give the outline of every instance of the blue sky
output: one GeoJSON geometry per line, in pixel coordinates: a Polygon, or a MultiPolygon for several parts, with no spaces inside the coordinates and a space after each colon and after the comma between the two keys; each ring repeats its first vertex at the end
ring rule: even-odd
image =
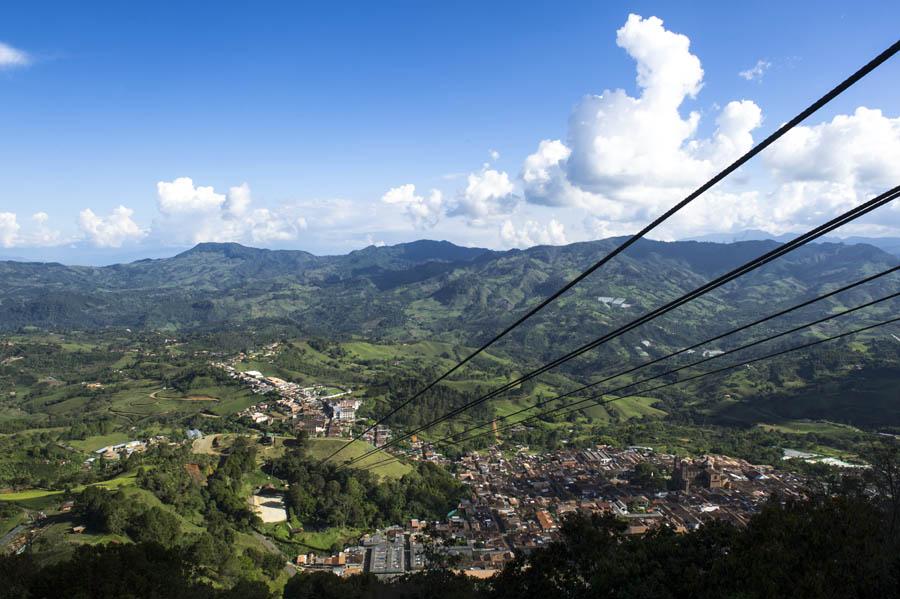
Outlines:
{"type": "MultiPolygon", "coordinates": [[[[658,85],[687,85],[675,107],[683,123],[697,111],[696,127],[667,147],[688,152],[697,179],[738,150],[696,150],[691,143],[715,143],[718,118],[730,101],[749,100],[760,110],[757,124],[746,104],[740,118],[755,142],[896,39],[900,7],[895,3],[818,3],[814,11],[798,3],[591,3],[455,2],[440,5],[420,2],[283,4],[211,3],[122,4],[17,3],[4,7],[0,42],[22,60],[0,61],[0,215],[0,254],[96,261],[164,253],[205,240],[233,240],[259,246],[300,248],[323,254],[426,237],[497,247],[567,242],[628,231],[694,185],[690,176],[666,180],[667,173],[687,168],[675,157],[670,170],[614,171],[605,152],[591,153],[589,140],[602,139],[615,128],[607,123],[572,124],[572,112],[598,108],[582,98],[620,88],[633,100],[645,90],[635,81],[639,53],[694,56],[702,67],[702,86],[687,58],[644,65],[660,72],[658,85]],[[543,141],[559,140],[563,158],[527,181],[525,163],[543,141]],[[213,187],[206,196],[181,185],[166,201],[158,186],[188,177],[193,188],[213,187]],[[628,50],[617,36],[632,12],[641,16],[628,50]],[[635,179],[652,182],[652,199],[638,196],[635,179]],[[676,34],[689,39],[690,47],[672,50],[676,34]]],[[[819,146],[745,170],[720,201],[748,212],[743,218],[723,223],[700,213],[662,233],[676,237],[754,226],[792,230],[863,195],[898,171],[859,159],[854,172],[808,174],[811,166],[829,160],[842,126],[813,137],[819,146]],[[788,215],[776,206],[798,204],[788,215]],[[860,181],[875,168],[877,181],[860,181]]],[[[900,58],[896,58],[809,122],[815,126],[863,106],[884,111],[881,118],[850,132],[855,144],[870,140],[879,124],[900,136],[900,58]]],[[[639,139],[609,152],[659,163],[653,139],[639,139]]],[[[895,234],[899,218],[878,220],[854,233],[895,234]]],[[[661,127],[680,127],[663,101],[658,109],[661,127]]],[[[873,140],[893,152],[894,134],[873,140]]]]}

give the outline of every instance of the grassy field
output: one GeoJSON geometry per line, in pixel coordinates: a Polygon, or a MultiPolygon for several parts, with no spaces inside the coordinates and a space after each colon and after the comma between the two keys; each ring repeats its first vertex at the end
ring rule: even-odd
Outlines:
{"type": "Polygon", "coordinates": [[[660,400],[655,398],[647,397],[629,397],[609,403],[606,408],[615,413],[623,420],[645,417],[660,418],[668,414],[664,411],[652,406],[660,400]]]}
{"type": "Polygon", "coordinates": [[[126,442],[133,439],[123,432],[115,432],[105,435],[92,436],[82,440],[72,440],[67,443],[77,449],[87,452],[92,452],[103,447],[126,442]]]}
{"type": "Polygon", "coordinates": [[[774,424],[761,423],[758,426],[764,430],[775,431],[792,434],[809,434],[811,433],[819,435],[837,436],[854,435],[863,432],[855,427],[843,424],[824,421],[794,420],[781,422],[774,424]]]}
{"type": "MultiPolygon", "coordinates": [[[[317,459],[323,459],[331,453],[346,443],[346,439],[317,439],[309,439],[309,455],[317,459]]],[[[379,476],[390,478],[400,478],[413,469],[407,464],[395,461],[374,467],[371,472],[379,476]]],[[[350,446],[332,460],[338,463],[357,457],[370,450],[374,447],[362,441],[355,441],[350,446]]],[[[355,465],[362,467],[383,459],[390,454],[379,451],[355,465]]]]}
{"type": "MultiPolygon", "coordinates": [[[[345,528],[330,528],[322,531],[305,531],[301,533],[286,537],[277,530],[272,532],[272,536],[281,541],[285,541],[302,546],[315,551],[328,552],[333,545],[338,544],[342,545],[357,539],[360,535],[360,531],[355,529],[345,528]]],[[[280,531],[285,531],[287,527],[285,524],[279,524],[280,531]]]]}
{"type": "MultiPolygon", "coordinates": [[[[56,500],[57,496],[62,495],[63,491],[59,490],[33,489],[29,490],[4,493],[0,493],[0,501],[13,502],[32,509],[42,509],[50,505],[56,500]]],[[[88,486],[99,486],[108,489],[117,489],[136,485],[136,472],[131,472],[115,478],[93,484],[88,486]]],[[[84,489],[85,485],[81,485],[74,488],[73,491],[78,492],[84,489]]]]}
{"type": "Polygon", "coordinates": [[[444,343],[425,341],[410,343],[384,345],[360,341],[345,343],[341,346],[354,357],[361,360],[372,361],[387,361],[391,360],[423,358],[452,360],[456,359],[456,351],[452,345],[444,343]]]}

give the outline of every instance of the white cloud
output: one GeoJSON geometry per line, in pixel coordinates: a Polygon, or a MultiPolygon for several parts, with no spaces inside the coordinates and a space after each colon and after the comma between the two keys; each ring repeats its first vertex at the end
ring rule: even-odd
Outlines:
{"type": "Polygon", "coordinates": [[[500,158],[500,152],[496,150],[492,149],[489,151],[489,155],[491,159],[491,160],[496,161],[500,158]]]}
{"type": "Polygon", "coordinates": [[[49,216],[46,212],[40,211],[33,214],[31,219],[35,224],[34,230],[27,235],[25,239],[24,244],[38,247],[58,245],[64,242],[60,231],[52,229],[48,226],[49,216]]]}
{"type": "MultiPolygon", "coordinates": [[[[716,129],[710,137],[698,138],[699,113],[681,114],[682,103],[700,93],[704,73],[685,36],[664,30],[662,20],[631,15],[617,34],[617,42],[636,62],[639,97],[631,97],[622,89],[584,98],[575,108],[569,121],[567,142],[544,139],[525,160],[519,177],[526,200],[531,204],[580,209],[587,213],[583,228],[592,237],[632,233],[754,146],[753,133],[763,122],[762,110],[751,100],[730,101],[716,112],[716,129]]],[[[760,228],[777,234],[816,224],[900,182],[900,118],[887,118],[881,111],[860,107],[851,115],[841,115],[819,125],[797,127],[764,153],[758,169],[730,177],[728,181],[703,195],[653,233],[660,238],[679,238],[703,232],[760,228]]],[[[900,233],[900,201],[879,216],[879,230],[900,233]]],[[[763,61],[752,75],[758,78],[769,65],[763,61]]],[[[871,221],[857,225],[873,231],[871,221]]]]}
{"type": "Polygon", "coordinates": [[[551,219],[547,224],[543,225],[533,220],[527,220],[518,227],[510,220],[506,220],[500,227],[500,238],[505,247],[530,247],[536,245],[563,245],[568,243],[564,225],[555,219],[551,219]]]}
{"type": "MultiPolygon", "coordinates": [[[[788,133],[763,156],[779,185],[772,198],[771,219],[777,223],[788,223],[793,229],[825,220],[897,184],[900,179],[900,117],[888,118],[881,110],[859,107],[850,115],[837,115],[831,121],[812,126],[798,126],[788,133]]],[[[892,234],[900,233],[900,202],[894,201],[890,210],[878,211],[878,226],[893,228],[892,234]]]]}
{"type": "Polygon", "coordinates": [[[402,207],[405,213],[417,229],[421,229],[435,226],[444,214],[444,204],[442,192],[433,188],[428,196],[417,195],[415,184],[405,184],[390,189],[380,198],[383,203],[402,207]]]}
{"type": "Polygon", "coordinates": [[[233,216],[238,217],[245,214],[252,201],[249,185],[245,182],[239,186],[230,187],[223,206],[225,212],[233,216]]]}
{"type": "Polygon", "coordinates": [[[365,243],[367,247],[370,246],[379,247],[383,247],[386,245],[385,241],[377,240],[370,234],[365,235],[365,243]]]}
{"type": "Polygon", "coordinates": [[[0,69],[27,66],[31,63],[31,57],[25,52],[0,41],[0,69]]]}
{"type": "Polygon", "coordinates": [[[506,172],[494,170],[485,165],[481,172],[468,174],[466,187],[457,194],[456,204],[450,214],[456,216],[464,216],[470,225],[483,226],[490,220],[510,214],[518,204],[518,198],[514,193],[514,186],[506,172]]]}
{"type": "Polygon", "coordinates": [[[305,219],[300,218],[293,220],[286,219],[266,208],[260,208],[252,211],[247,221],[250,239],[255,243],[266,243],[280,241],[289,241],[297,238],[299,229],[306,229],[305,219]]]}
{"type": "Polygon", "coordinates": [[[230,187],[227,194],[218,193],[212,186],[196,186],[190,177],[181,177],[170,182],[162,181],[157,183],[158,205],[161,216],[155,227],[155,234],[168,243],[180,244],[208,242],[239,242],[261,244],[282,242],[296,239],[301,231],[307,228],[306,219],[301,215],[294,214],[288,206],[277,209],[261,208],[252,208],[252,191],[247,183],[230,187]]]}
{"type": "Polygon", "coordinates": [[[765,160],[782,181],[829,181],[872,190],[896,184],[900,177],[900,118],[887,118],[880,110],[860,107],[851,115],[837,115],[829,122],[810,127],[798,126],[788,133],[764,155],[765,160]]]}
{"type": "Polygon", "coordinates": [[[17,215],[11,212],[0,212],[0,247],[45,247],[57,245],[65,242],[60,232],[49,228],[47,224],[49,217],[46,212],[40,211],[32,215],[30,219],[33,224],[31,227],[24,226],[18,222],[17,215]]]}
{"type": "Polygon", "coordinates": [[[742,78],[748,81],[757,80],[761,81],[765,73],[771,66],[770,62],[760,59],[756,63],[753,67],[739,72],[738,75],[742,78]]]}
{"type": "Polygon", "coordinates": [[[542,140],[539,144],[537,151],[526,158],[523,167],[520,177],[524,184],[525,195],[528,200],[535,203],[553,205],[564,205],[572,203],[570,199],[571,187],[563,172],[562,167],[571,154],[571,150],[559,140],[542,140]]]}
{"type": "Polygon", "coordinates": [[[18,242],[18,233],[21,228],[17,221],[17,214],[9,212],[0,212],[0,245],[7,248],[12,247],[18,242]]]}
{"type": "Polygon", "coordinates": [[[160,212],[167,215],[195,213],[202,212],[211,212],[219,209],[226,201],[226,196],[215,192],[213,186],[195,187],[190,177],[181,177],[169,182],[161,181],[157,183],[158,205],[160,212]]]}
{"type": "Polygon", "coordinates": [[[686,98],[696,96],[702,86],[703,71],[699,59],[688,51],[690,43],[686,36],[666,31],[661,20],[630,15],[627,22],[617,33],[617,42],[637,63],[637,79],[642,95],[637,98],[630,97],[624,90],[607,91],[598,96],[587,96],[575,109],[569,121],[569,143],[571,154],[566,162],[566,173],[571,182],[585,190],[606,195],[614,199],[636,200],[642,195],[647,208],[654,209],[658,203],[671,201],[672,191],[689,187],[710,176],[721,163],[753,142],[749,132],[760,124],[760,110],[751,101],[731,102],[719,116],[719,127],[712,140],[698,140],[694,138],[700,119],[699,113],[693,111],[684,119],[678,111],[686,98]],[[642,187],[646,194],[636,194],[642,187]]]}
{"type": "Polygon", "coordinates": [[[142,230],[132,218],[133,210],[120,205],[105,217],[98,216],[89,208],[81,211],[79,219],[79,227],[94,246],[101,247],[121,247],[125,242],[137,240],[146,236],[146,231],[142,230]]]}
{"type": "Polygon", "coordinates": [[[690,41],[686,36],[666,30],[660,18],[631,15],[617,34],[617,42],[636,62],[639,97],[632,97],[621,89],[583,98],[570,116],[567,143],[557,140],[541,140],[536,152],[527,157],[520,176],[527,201],[536,204],[582,208],[593,217],[586,229],[593,235],[596,231],[618,231],[646,222],[753,146],[752,131],[761,125],[762,111],[750,100],[731,101],[718,112],[714,134],[708,138],[696,137],[701,115],[695,111],[682,118],[680,110],[686,99],[696,97],[703,85],[703,70],[699,59],[690,52],[690,41]]]}

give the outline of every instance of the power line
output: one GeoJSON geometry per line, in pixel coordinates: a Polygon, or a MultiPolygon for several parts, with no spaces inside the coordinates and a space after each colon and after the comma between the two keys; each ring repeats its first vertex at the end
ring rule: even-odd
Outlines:
{"type": "Polygon", "coordinates": [[[617,373],[605,377],[601,379],[587,384],[568,392],[502,416],[450,436],[452,437],[460,436],[478,428],[482,428],[550,403],[561,400],[609,381],[629,374],[704,346],[795,311],[893,273],[900,270],[900,266],[895,266],[845,286],[810,299],[770,315],[764,317],[683,348],[617,373]]]}
{"type": "MultiPolygon", "coordinates": [[[[519,409],[513,412],[500,416],[431,442],[436,443],[452,442],[451,440],[518,415],[572,396],[614,379],[619,378],[658,363],[664,361],[756,326],[865,284],[900,270],[900,266],[895,266],[888,269],[826,293],[807,300],[785,309],[709,338],[625,370],[618,372],[559,395],[519,409]]],[[[720,355],[725,355],[736,350],[731,350],[720,355]]],[[[749,346],[741,346],[738,350],[743,349],[749,346]]],[[[816,323],[802,326],[811,326],[816,323]]],[[[664,376],[673,372],[669,371],[664,376]]]]}
{"type": "MultiPolygon", "coordinates": [[[[393,446],[410,437],[462,413],[522,383],[632,330],[666,313],[766,264],[867,213],[900,197],[900,186],[897,186],[778,247],[689,292],[611,332],[604,335],[480,397],[464,404],[398,438],[389,442],[386,446],[393,446]]],[[[346,462],[349,466],[379,450],[374,449],[346,462]]]]}
{"type": "MultiPolygon", "coordinates": [[[[457,441],[450,441],[454,438],[480,428],[486,425],[476,426],[461,432],[452,434],[432,442],[434,444],[442,444],[446,443],[457,445],[487,434],[493,434],[518,425],[524,422],[548,415],[566,408],[574,408],[579,409],[583,405],[605,395],[616,393],[635,386],[671,375],[707,362],[727,356],[799,331],[833,319],[841,317],[871,306],[900,296],[900,292],[892,294],[866,303],[825,317],[732,349],[665,372],[584,398],[575,403],[542,412],[498,429],[482,432],[457,441]]],[[[505,420],[514,416],[555,402],[573,393],[571,392],[564,395],[542,401],[513,413],[498,418],[488,424],[505,420]]],[[[609,380],[627,373],[623,372],[603,380],[609,380]]],[[[886,274],[897,269],[896,267],[880,274],[886,274]]],[[[601,381],[584,387],[592,387],[601,381]]],[[[366,469],[373,465],[365,465],[366,469]]]]}
{"type": "MultiPolygon", "coordinates": [[[[900,185],[856,207],[753,260],[650,312],[616,330],[606,334],[585,345],[482,396],[455,409],[391,442],[392,445],[476,406],[528,380],[631,330],[715,289],[823,235],[891,201],[900,195],[900,185]]],[[[376,451],[372,450],[348,462],[353,463],[376,451]]]]}
{"type": "MultiPolygon", "coordinates": [[[[539,413],[506,425],[495,431],[485,431],[452,443],[456,445],[479,437],[519,426],[529,421],[557,412],[565,414],[582,409],[584,403],[592,402],[596,405],[601,406],[624,399],[642,396],[650,392],[700,379],[709,376],[722,373],[765,360],[866,331],[889,324],[900,321],[900,316],[891,319],[811,342],[734,364],[679,380],[662,384],[627,395],[619,396],[604,400],[602,398],[618,391],[618,389],[599,393],[570,405],[539,413]]],[[[391,456],[359,468],[367,470],[389,462],[401,460],[400,456],[391,456]]],[[[620,388],[623,389],[647,381],[642,381],[620,388]]],[[[877,301],[884,301],[900,294],[893,295],[877,301]]],[[[434,443],[441,443],[440,439],[434,443]]]]}
{"type": "MultiPolygon", "coordinates": [[[[662,378],[716,359],[742,351],[799,331],[858,311],[895,298],[900,297],[900,291],[892,294],[840,312],[835,313],[812,322],[767,337],[724,352],[716,355],[707,357],[689,364],[675,368],[663,373],[642,379],[602,393],[604,395],[620,392],[628,388],[662,378]]],[[[594,400],[595,395],[566,406],[562,408],[579,408],[584,404],[594,400]]],[[[550,414],[560,408],[556,408],[534,415],[535,418],[550,414]]],[[[540,407],[556,400],[552,400],[535,405],[530,408],[540,407]]],[[[477,435],[453,442],[457,444],[476,437],[477,435]]]]}
{"type": "Polygon", "coordinates": [[[689,195],[611,251],[598,261],[542,301],[451,368],[395,407],[371,425],[328,456],[323,461],[330,459],[374,429],[478,355],[607,263],[711,188],[791,130],[889,59],[900,50],[900,41],[897,41],[819,99],[782,126],[689,195]]]}

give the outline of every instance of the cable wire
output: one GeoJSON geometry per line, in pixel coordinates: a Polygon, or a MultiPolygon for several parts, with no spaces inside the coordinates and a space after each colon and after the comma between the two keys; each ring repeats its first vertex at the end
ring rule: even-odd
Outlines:
{"type": "Polygon", "coordinates": [[[686,197],[607,254],[602,258],[524,314],[462,360],[414,394],[390,410],[375,422],[325,458],[323,462],[337,455],[355,441],[385,422],[395,414],[512,331],[615,257],[659,226],[673,215],[682,209],[783,136],[788,132],[892,57],[900,50],[900,40],[889,47],[748,151],[686,197]]]}
{"type": "Polygon", "coordinates": [[[632,373],[658,363],[688,352],[769,321],[780,317],[828,298],[873,281],[900,270],[900,266],[895,266],[832,291],[828,292],[772,314],[683,348],[617,373],[610,375],[557,396],[491,420],[452,435],[451,437],[459,436],[479,428],[490,426],[499,421],[510,418],[546,404],[561,400],[609,381],[632,373]]]}
{"type": "MultiPolygon", "coordinates": [[[[389,442],[386,446],[393,446],[398,443],[487,401],[514,387],[632,330],[668,312],[758,268],[888,203],[900,196],[900,186],[897,186],[774,249],[734,269],[664,305],[649,312],[625,325],[598,338],[476,399],[466,403],[389,442]]],[[[358,462],[379,449],[373,449],[345,463],[349,465],[358,462]]]]}
{"type": "MultiPolygon", "coordinates": [[[[889,324],[900,321],[900,316],[891,319],[811,342],[734,364],[679,380],[662,384],[627,395],[618,396],[608,399],[603,398],[619,390],[612,390],[596,394],[573,404],[540,413],[509,424],[496,430],[486,431],[450,444],[456,445],[489,434],[494,434],[498,432],[519,426],[529,421],[557,412],[565,414],[582,409],[583,403],[592,402],[596,405],[601,406],[624,399],[643,396],[647,393],[676,385],[682,384],[745,366],[824,343],[866,331],[889,324]]],[[[386,458],[358,468],[357,469],[367,470],[386,463],[400,460],[401,456],[392,455],[386,458]]],[[[884,301],[900,294],[899,293],[876,301],[884,301]]],[[[622,388],[633,386],[640,383],[633,383],[622,388]]],[[[442,442],[439,440],[434,443],[442,442]]]]}

